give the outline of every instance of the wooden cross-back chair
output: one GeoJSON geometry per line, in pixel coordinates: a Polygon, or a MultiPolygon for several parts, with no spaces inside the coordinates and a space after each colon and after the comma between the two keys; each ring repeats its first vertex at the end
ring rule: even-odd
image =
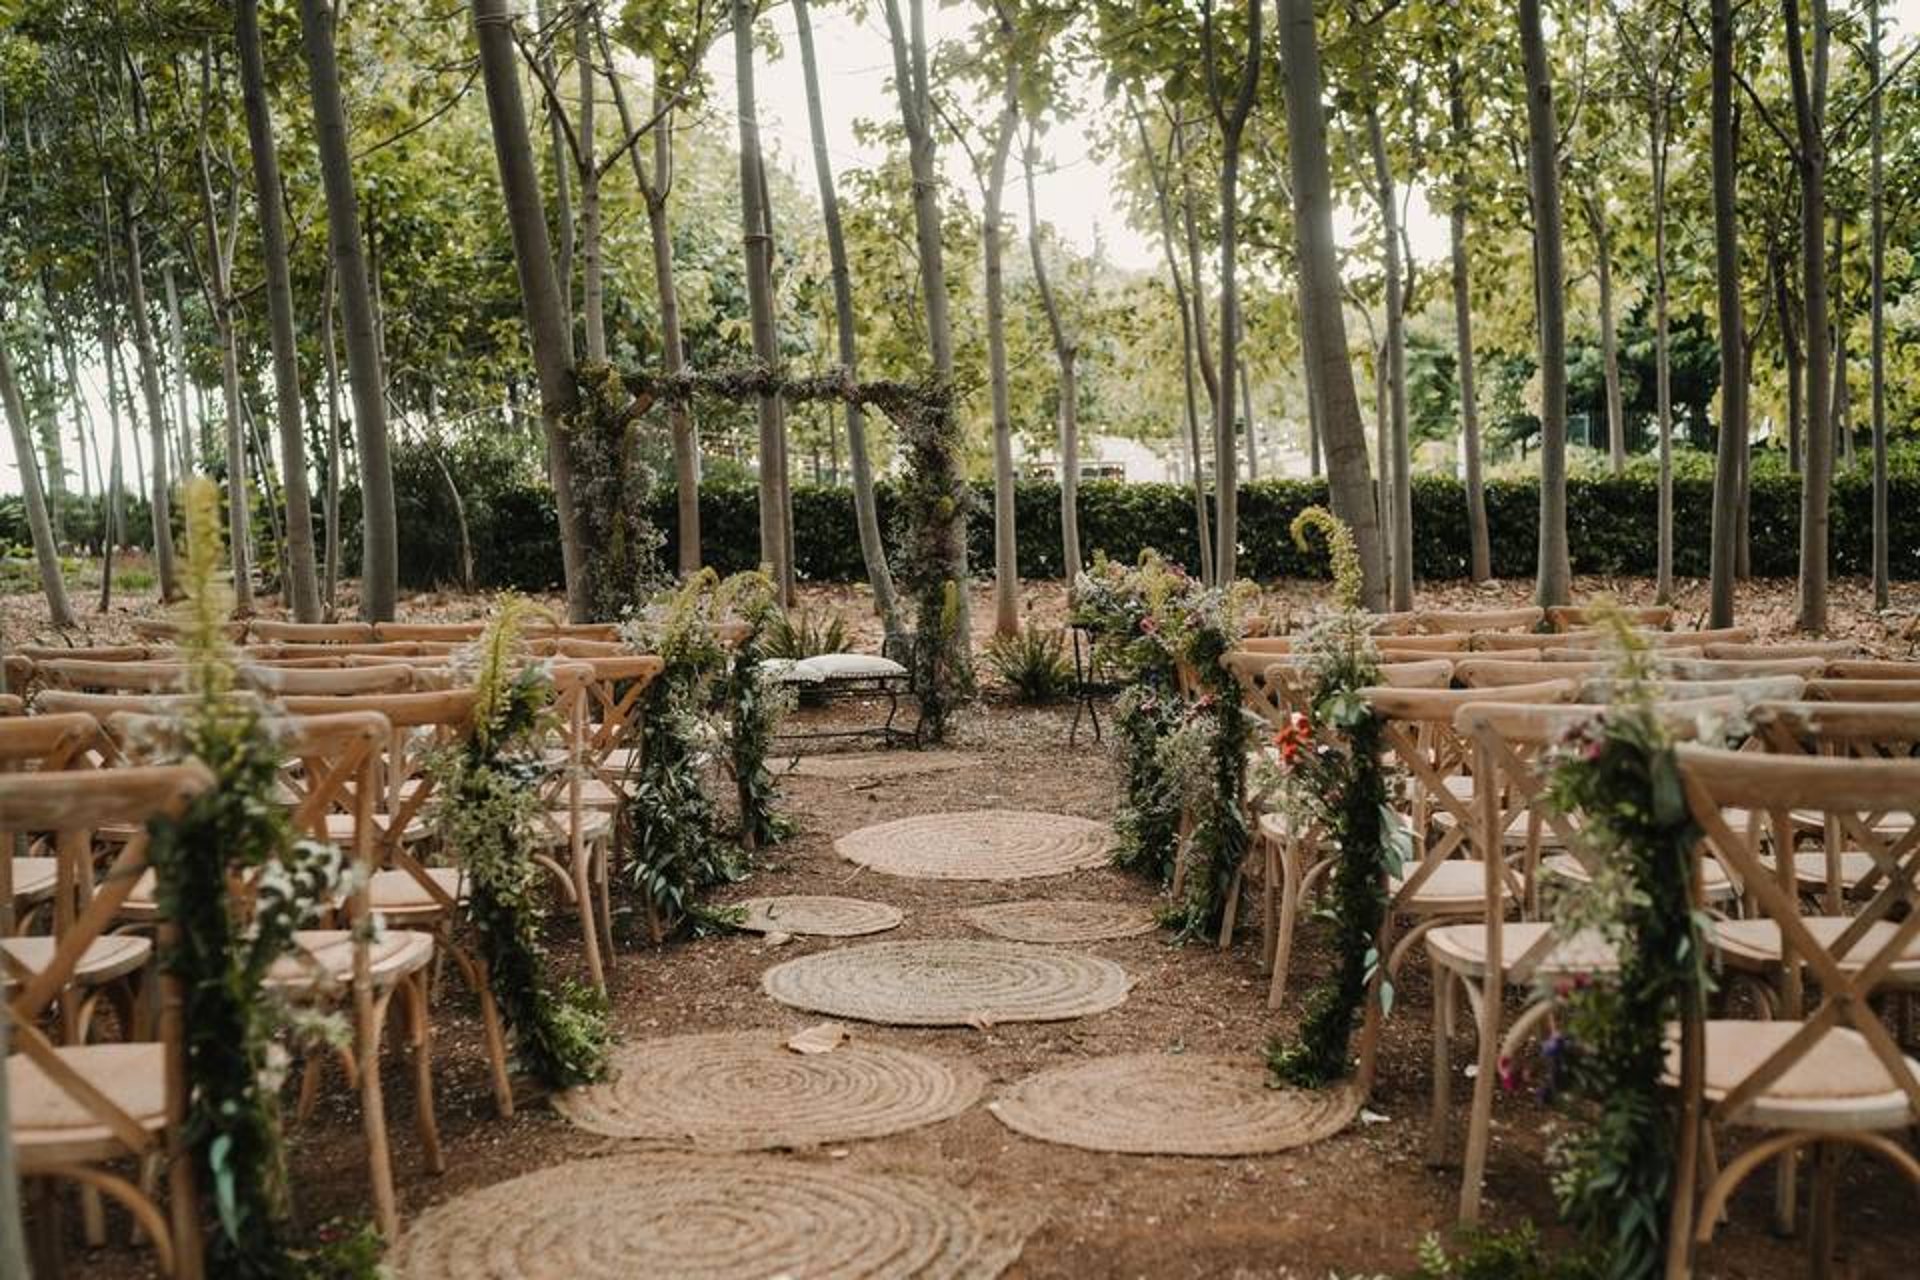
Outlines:
{"type": "Polygon", "coordinates": [[[1664,630],[1671,626],[1675,613],[1672,607],[1662,605],[1650,606],[1624,606],[1565,605],[1548,607],[1545,611],[1545,620],[1551,630],[1558,632],[1590,630],[1608,613],[1623,615],[1631,625],[1638,629],[1664,630]]]}
{"type": "MultiPolygon", "coordinates": [[[[1491,1121],[1493,1091],[1501,1058],[1511,1058],[1553,1007],[1551,1000],[1537,1000],[1501,1035],[1505,991],[1523,990],[1540,979],[1608,973],[1617,967],[1617,957],[1604,937],[1563,934],[1541,916],[1528,873],[1518,921],[1506,918],[1514,878],[1502,871],[1517,842],[1524,868],[1536,866],[1544,846],[1558,847],[1592,874],[1592,852],[1579,841],[1579,815],[1558,813],[1546,799],[1546,770],[1551,749],[1607,709],[1593,704],[1516,703],[1490,700],[1463,704],[1455,715],[1455,731],[1471,748],[1474,770],[1472,843],[1489,906],[1480,921],[1441,924],[1424,935],[1433,979],[1433,1072],[1427,1158],[1431,1165],[1443,1165],[1449,1156],[1451,1120],[1451,1039],[1458,1022],[1458,996],[1465,995],[1478,1036],[1475,1085],[1469,1117],[1459,1207],[1461,1222],[1478,1221],[1491,1121]]],[[[1692,737],[1702,719],[1734,717],[1741,703],[1723,695],[1662,703],[1659,712],[1675,737],[1692,737]]]]}
{"type": "MultiPolygon", "coordinates": [[[[14,1054],[7,1060],[10,1135],[21,1177],[38,1185],[40,1270],[59,1276],[56,1183],[69,1182],[121,1204],[151,1242],[162,1274],[198,1280],[203,1271],[192,1164],[184,1149],[182,1127],[188,1097],[181,1051],[181,993],[176,979],[161,971],[155,1038],[114,1043],[55,1045],[40,1028],[52,1005],[73,984],[76,968],[113,921],[121,901],[147,866],[150,820],[178,816],[213,780],[203,766],[178,766],[0,775],[0,833],[47,833],[64,855],[76,861],[91,857],[94,829],[108,823],[133,828],[98,889],[42,968],[8,985],[6,1010],[14,1054]],[[141,1185],[161,1160],[167,1168],[168,1210],[165,1214],[141,1185]],[[129,1161],[142,1168],[131,1180],[114,1167],[129,1161]]],[[[172,926],[162,921],[161,945],[173,942],[172,926]]]]}
{"type": "MultiPolygon", "coordinates": [[[[1691,1275],[1692,1251],[1709,1242],[1734,1190],[1762,1164],[1779,1163],[1777,1210],[1792,1206],[1792,1156],[1810,1148],[1818,1154],[1812,1198],[1815,1264],[1825,1272],[1832,1243],[1834,1155],[1849,1146],[1880,1156],[1920,1189],[1920,1163],[1900,1136],[1920,1125],[1920,1063],[1903,1053],[1875,1009],[1875,996],[1918,958],[1920,910],[1896,921],[1860,916],[1836,934],[1810,926],[1788,863],[1762,861],[1769,842],[1790,844],[1808,810],[1822,815],[1822,828],[1868,829],[1872,815],[1920,807],[1920,760],[1783,755],[1682,745],[1677,752],[1688,804],[1705,834],[1699,856],[1710,853],[1744,876],[1758,913],[1779,929],[1789,979],[1778,1019],[1753,1021],[1705,1017],[1699,1008],[1688,1009],[1668,1067],[1683,1099],[1668,1275],[1691,1275]],[[1720,1168],[1714,1132],[1732,1127],[1764,1134],[1720,1168]],[[1737,821],[1744,814],[1762,814],[1761,822],[1737,821]]],[[[1908,835],[1892,847],[1874,847],[1889,880],[1904,881],[1910,895],[1920,868],[1920,842],[1910,821],[1908,835]]]]}
{"type": "MultiPolygon", "coordinates": [[[[394,1239],[399,1226],[379,1068],[380,1034],[396,996],[402,1002],[415,1069],[417,1127],[430,1171],[443,1171],[433,1099],[427,977],[435,947],[430,933],[400,929],[374,931],[368,889],[375,866],[372,816],[380,799],[378,765],[392,733],[391,723],[380,713],[363,711],[277,717],[272,730],[285,759],[278,781],[298,836],[343,847],[355,870],[342,919],[295,933],[292,952],[271,966],[265,984],[291,1002],[319,1005],[345,1004],[351,1009],[354,1035],[350,1074],[361,1094],[376,1223],[385,1237],[394,1239]]],[[[151,718],[121,713],[110,720],[109,731],[124,744],[158,740],[158,723],[151,718]]],[[[304,1121],[314,1106],[321,1056],[309,1057],[296,1115],[304,1121]]]]}

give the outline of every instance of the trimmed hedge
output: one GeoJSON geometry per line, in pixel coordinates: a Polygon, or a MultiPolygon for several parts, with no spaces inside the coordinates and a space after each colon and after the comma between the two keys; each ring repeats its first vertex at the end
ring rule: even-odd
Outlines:
{"type": "MultiPolygon", "coordinates": [[[[1608,575],[1651,575],[1655,569],[1657,489],[1649,477],[1627,474],[1569,479],[1570,549],[1575,572],[1608,575]]],[[[504,488],[466,502],[478,587],[557,590],[562,576],[551,493],[543,488],[504,488]]],[[[1193,568],[1195,548],[1191,491],[1170,483],[1085,482],[1079,489],[1082,545],[1128,561],[1149,546],[1193,568]]],[[[1323,556],[1296,553],[1286,533],[1292,519],[1303,507],[1328,500],[1324,481],[1284,479],[1252,482],[1240,488],[1241,572],[1260,579],[1325,575],[1323,556]]],[[[793,491],[798,568],[803,578],[853,582],[865,578],[849,489],[800,486],[793,491]]],[[[410,488],[399,509],[402,582],[424,589],[457,579],[458,539],[444,484],[410,488]]],[[[1464,491],[1457,479],[1417,477],[1413,492],[1416,577],[1432,580],[1466,577],[1468,559],[1464,491]]],[[[1751,502],[1751,567],[1758,576],[1792,576],[1798,568],[1799,477],[1755,471],[1751,502]]],[[[708,486],[700,495],[705,561],[723,575],[755,566],[758,546],[756,492],[749,486],[708,486]]],[[[1535,482],[1500,480],[1486,485],[1493,572],[1498,577],[1530,578],[1535,572],[1537,495],[1535,482]]],[[[1027,579],[1060,577],[1059,488],[1052,483],[1026,483],[1016,494],[1021,574],[1027,579]]],[[[1861,576],[1869,572],[1870,488],[1864,469],[1837,476],[1832,507],[1834,571],[1861,576]]],[[[1682,475],[1675,480],[1675,574],[1703,578],[1708,572],[1711,480],[1682,475]]],[[[1891,478],[1891,573],[1895,579],[1920,580],[1920,520],[1899,516],[1920,507],[1920,476],[1902,469],[1891,478]]],[[[983,486],[970,530],[972,564],[990,567],[992,551],[990,487],[983,486]]],[[[671,491],[655,498],[653,522],[668,535],[662,562],[675,564],[675,518],[671,491]]],[[[882,484],[878,496],[883,531],[892,527],[894,491],[882,484]]]]}

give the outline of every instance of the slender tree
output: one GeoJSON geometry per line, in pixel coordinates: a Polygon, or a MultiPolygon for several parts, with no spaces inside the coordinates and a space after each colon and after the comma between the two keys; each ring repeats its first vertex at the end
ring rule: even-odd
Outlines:
{"type": "Polygon", "coordinates": [[[168,344],[175,398],[175,427],[178,438],[178,455],[183,477],[196,469],[197,450],[195,444],[193,421],[189,404],[189,384],[191,380],[186,361],[185,332],[178,292],[171,260],[162,262],[161,271],[163,292],[168,315],[168,344]]]}
{"type": "Polygon", "coordinates": [[[1059,372],[1057,419],[1059,439],[1063,573],[1070,584],[1084,565],[1079,536],[1078,511],[1079,453],[1077,364],[1080,349],[1077,337],[1068,330],[1049,277],[1036,196],[1035,171],[1039,148],[1031,131],[1023,151],[1023,169],[1027,209],[1028,244],[1035,283],[1039,294],[1059,372]]]}
{"type": "Polygon", "coordinates": [[[608,357],[605,309],[605,276],[600,185],[601,171],[596,149],[598,71],[594,63],[592,41],[598,18],[595,0],[577,0],[571,20],[578,91],[575,137],[577,149],[576,163],[580,178],[580,236],[583,262],[582,295],[586,359],[604,362],[608,357]]]}
{"type": "Polygon", "coordinates": [[[1353,530],[1364,578],[1363,604],[1379,610],[1386,602],[1382,539],[1369,474],[1364,430],[1352,379],[1332,221],[1332,191],[1313,0],[1277,0],[1279,57],[1285,100],[1290,183],[1292,189],[1303,357],[1311,395],[1318,400],[1333,511],[1353,530]]]}
{"type": "Polygon", "coordinates": [[[1238,537],[1237,504],[1238,474],[1235,407],[1235,373],[1241,329],[1237,263],[1239,244],[1238,186],[1243,136],[1257,97],[1259,71],[1262,58],[1263,0],[1249,0],[1246,16],[1246,47],[1238,87],[1229,99],[1216,62],[1214,10],[1212,0],[1203,0],[1204,63],[1208,96],[1221,139],[1219,255],[1220,295],[1218,386],[1215,425],[1216,550],[1215,567],[1218,582],[1229,583],[1236,577],[1238,537]]]}
{"type": "MultiPolygon", "coordinates": [[[[52,625],[65,631],[78,625],[67,595],[60,559],[40,478],[27,413],[19,389],[9,343],[0,332],[0,398],[6,414],[40,580],[47,601],[52,625]]],[[[4,309],[0,309],[0,327],[5,323],[4,309]]]]}
{"type": "Polygon", "coordinates": [[[303,34],[327,212],[330,248],[338,284],[361,477],[362,543],[361,617],[371,621],[392,620],[396,609],[398,558],[397,527],[389,447],[384,374],[377,344],[372,294],[364,252],[334,40],[335,13],[328,0],[300,0],[303,34]]]}
{"type": "MultiPolygon", "coordinates": [[[[321,609],[315,571],[315,550],[290,267],[277,154],[266,83],[257,0],[234,0],[235,27],[255,186],[273,358],[282,486],[286,511],[286,556],[281,568],[284,590],[298,622],[319,622],[321,609]]],[[[149,398],[158,406],[158,382],[149,398]]]]}
{"type": "Polygon", "coordinates": [[[179,594],[171,529],[167,433],[157,351],[145,287],[142,243],[130,199],[122,193],[120,224],[127,261],[128,300],[153,455],[149,494],[152,538],[162,600],[172,600],[179,594]]]}
{"type": "MultiPolygon", "coordinates": [[[[565,434],[567,421],[579,408],[562,290],[556,275],[521,91],[512,12],[506,0],[471,0],[493,141],[513,244],[517,277],[540,388],[540,412],[546,438],[550,476],[555,493],[570,617],[584,622],[588,607],[583,570],[583,556],[572,491],[572,470],[565,434]]],[[[349,331],[349,369],[353,337],[349,331]]]]}
{"type": "Polygon", "coordinates": [[[1472,324],[1471,285],[1467,241],[1471,197],[1470,152],[1472,135],[1467,116],[1463,69],[1457,55],[1449,62],[1449,121],[1453,168],[1449,220],[1451,277],[1469,543],[1469,573],[1474,582],[1486,581],[1491,575],[1490,547],[1483,480],[1472,324]]]}
{"type": "Polygon", "coordinates": [[[1803,42],[1800,0],[1782,0],[1788,68],[1793,97],[1796,140],[1794,163],[1800,182],[1800,229],[1806,372],[1804,465],[1801,510],[1798,621],[1800,629],[1818,634],[1826,629],[1829,564],[1829,516],[1833,447],[1830,395],[1828,280],[1824,238],[1826,221],[1826,108],[1831,30],[1825,0],[1812,0],[1812,68],[1803,42]]]}
{"type": "Polygon", "coordinates": [[[1721,405],[1711,523],[1710,570],[1710,626],[1725,627],[1734,623],[1742,476],[1747,448],[1745,432],[1748,385],[1739,248],[1736,177],[1737,147],[1734,129],[1734,51],[1733,0],[1711,0],[1711,151],[1716,289],[1721,405]]]}
{"type": "Polygon", "coordinates": [[[1610,470],[1617,476],[1624,471],[1626,459],[1625,418],[1621,381],[1613,276],[1614,261],[1612,233],[1602,196],[1590,193],[1581,201],[1595,245],[1595,262],[1599,299],[1603,381],[1610,470]]]}
{"type": "Polygon", "coordinates": [[[995,634],[1013,636],[1019,631],[1019,585],[1011,397],[1006,345],[1004,258],[1005,234],[1003,204],[1007,168],[1020,113],[1017,72],[1011,49],[1012,33],[1004,18],[999,23],[1004,42],[1009,46],[1000,113],[991,131],[987,172],[984,176],[982,226],[984,286],[994,458],[995,634]]]}
{"type": "Polygon", "coordinates": [[[1386,525],[1391,531],[1391,603],[1394,610],[1407,611],[1413,609],[1411,463],[1407,376],[1406,312],[1398,190],[1390,169],[1377,95],[1368,102],[1367,122],[1376,198],[1382,220],[1383,266],[1385,290],[1385,359],[1383,367],[1389,413],[1390,448],[1384,447],[1389,435],[1382,433],[1383,454],[1391,463],[1391,481],[1383,464],[1382,485],[1387,497],[1382,509],[1391,513],[1386,525]]]}
{"type": "Polygon", "coordinates": [[[1883,89],[1881,79],[1881,17],[1879,0],[1868,0],[1868,78],[1871,85],[1869,202],[1870,224],[1870,406],[1872,449],[1872,527],[1871,570],[1876,608],[1885,609],[1890,603],[1888,477],[1885,379],[1885,226],[1883,89]]]}
{"type": "MultiPolygon", "coordinates": [[[[819,190],[834,296],[838,360],[851,378],[857,370],[857,335],[850,273],[837,189],[828,150],[809,0],[794,0],[794,14],[801,56],[809,119],[812,155],[819,190]]],[[[868,450],[863,409],[849,400],[844,409],[858,533],[877,612],[889,636],[900,632],[897,600],[879,528],[873,472],[868,450]]]]}
{"type": "Polygon", "coordinates": [[[1519,0],[1519,27],[1525,73],[1528,131],[1527,165],[1533,206],[1541,397],[1541,442],[1539,538],[1536,597],[1540,605],[1566,604],[1570,598],[1571,580],[1567,517],[1567,396],[1564,235],[1561,207],[1558,135],[1549,62],[1542,29],[1540,0],[1519,0]]]}

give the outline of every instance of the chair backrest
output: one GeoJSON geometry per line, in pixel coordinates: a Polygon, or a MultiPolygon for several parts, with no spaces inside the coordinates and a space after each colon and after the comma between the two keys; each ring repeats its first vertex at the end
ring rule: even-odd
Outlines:
{"type": "Polygon", "coordinates": [[[1544,619],[1544,611],[1535,605],[1511,608],[1474,610],[1420,610],[1416,616],[1419,630],[1429,633],[1515,632],[1530,632],[1538,630],[1544,619]]]}
{"type": "MultiPolygon", "coordinates": [[[[10,845],[15,833],[46,833],[65,860],[90,860],[96,829],[115,827],[131,829],[98,890],[56,945],[46,966],[22,977],[5,1005],[15,1048],[93,1123],[105,1129],[134,1156],[155,1151],[157,1137],[65,1062],[38,1025],[49,1008],[70,986],[82,954],[110,927],[127,895],[148,864],[149,821],[178,815],[214,781],[203,765],[191,764],[164,767],[0,775],[0,840],[10,845]]],[[[158,1035],[164,1045],[168,1118],[177,1122],[184,1111],[185,1096],[180,1049],[180,1000],[177,979],[161,970],[158,1035]]],[[[173,925],[162,919],[159,940],[164,948],[174,941],[173,925]]]]}
{"type": "MultiPolygon", "coordinates": [[[[109,766],[118,762],[120,755],[95,718],[84,713],[40,716],[16,716],[0,720],[0,773],[58,773],[109,766]]],[[[51,906],[51,924],[56,935],[64,930],[92,890],[93,865],[90,859],[58,860],[51,906]]],[[[12,936],[19,928],[13,858],[17,851],[43,857],[35,845],[6,841],[0,852],[0,936],[12,936]]]]}
{"type": "MultiPolygon", "coordinates": [[[[1546,620],[1553,631],[1562,632],[1589,629],[1598,621],[1603,611],[1600,607],[1582,605],[1550,606],[1546,611],[1546,620]]],[[[1616,605],[1607,607],[1606,611],[1623,615],[1635,628],[1666,629],[1671,625],[1675,612],[1670,606],[1647,606],[1625,607],[1616,605]]]]}
{"type": "Polygon", "coordinates": [[[1609,667],[1601,661],[1548,663],[1543,659],[1515,659],[1510,653],[1495,657],[1466,657],[1456,662],[1454,668],[1455,679],[1460,684],[1475,688],[1488,688],[1532,684],[1551,679],[1576,679],[1603,674],[1609,667]]]}
{"type": "Polygon", "coordinates": [[[1820,658],[1731,659],[1679,656],[1676,651],[1662,650],[1659,656],[1660,671],[1669,678],[1687,680],[1734,680],[1759,677],[1776,677],[1787,676],[1809,679],[1819,676],[1825,664],[1820,658]]]}
{"type": "Polygon", "coordinates": [[[349,655],[380,654],[410,656],[433,651],[445,651],[445,647],[438,650],[426,642],[382,642],[369,640],[364,642],[317,643],[313,642],[277,642],[247,645],[241,652],[244,657],[266,660],[280,660],[300,658],[341,658],[349,655]]]}
{"type": "Polygon", "coordinates": [[[1463,632],[1441,634],[1385,634],[1377,637],[1376,644],[1383,654],[1390,650],[1400,654],[1464,653],[1470,646],[1471,635],[1463,632]]]}
{"type": "Polygon", "coordinates": [[[373,624],[361,622],[306,623],[255,618],[249,628],[250,637],[259,643],[352,644],[373,642],[376,638],[373,624]]]}
{"type": "Polygon", "coordinates": [[[1371,614],[1369,627],[1375,636],[1397,635],[1402,636],[1410,634],[1417,629],[1419,617],[1417,610],[1371,614]]]}
{"type": "Polygon", "coordinates": [[[182,688],[188,668],[181,662],[119,661],[101,661],[88,658],[46,659],[35,666],[43,688],[115,692],[173,692],[182,688]]]}
{"type": "Polygon", "coordinates": [[[1909,702],[1920,703],[1920,679],[1907,680],[1818,678],[1807,681],[1806,695],[1807,699],[1843,702],[1909,702]]]}
{"type": "Polygon", "coordinates": [[[529,655],[568,658],[617,658],[633,655],[633,649],[620,641],[562,635],[551,637],[536,633],[526,637],[526,647],[529,655]]]}
{"type": "MultiPolygon", "coordinates": [[[[1861,1036],[1894,1087],[1907,1098],[1908,1124],[1920,1123],[1920,1079],[1868,1000],[1920,937],[1920,910],[1912,909],[1920,866],[1920,760],[1872,760],[1730,751],[1683,744],[1677,754],[1689,805],[1706,836],[1701,846],[1742,878],[1755,909],[1778,927],[1785,961],[1780,1010],[1788,1019],[1804,1019],[1803,1028],[1771,1050],[1711,1108],[1711,1120],[1736,1120],[1761,1092],[1804,1058],[1830,1029],[1847,1028],[1861,1036]],[[1770,849],[1793,849],[1810,815],[1818,815],[1823,832],[1838,832],[1871,854],[1885,882],[1880,892],[1843,928],[1817,935],[1802,918],[1795,858],[1764,859],[1770,849]],[[1908,814],[1902,835],[1876,832],[1875,814],[1908,814]],[[1759,822],[1728,821],[1729,811],[1763,816],[1759,822]],[[1819,992],[1812,1009],[1804,1007],[1809,989],[1819,992]]],[[[1701,1102],[1700,1029],[1696,1022],[1687,1029],[1682,1082],[1696,1106],[1701,1102]]]]}
{"type": "Polygon", "coordinates": [[[1511,633],[1492,631],[1473,633],[1470,648],[1476,651],[1496,654],[1511,650],[1534,650],[1543,654],[1549,650],[1559,648],[1600,648],[1606,644],[1606,636],[1596,631],[1557,633],[1511,633]]]}
{"type": "Polygon", "coordinates": [[[1826,659],[1849,658],[1859,653],[1859,647],[1851,640],[1755,643],[1729,641],[1709,643],[1706,648],[1706,656],[1713,659],[1738,660],[1778,660],[1809,657],[1826,659]]]}
{"type": "Polygon", "coordinates": [[[1839,658],[1829,660],[1825,674],[1829,678],[1851,680],[1881,680],[1904,681],[1920,680],[1920,661],[1911,660],[1839,658]]]}
{"type": "Polygon", "coordinates": [[[569,664],[584,667],[589,674],[584,688],[582,764],[612,784],[620,770],[611,764],[620,748],[639,745],[648,688],[664,672],[665,660],[658,655],[630,655],[569,659],[569,664]]]}
{"type": "Polygon", "coordinates": [[[1266,635],[1264,636],[1243,636],[1236,645],[1236,651],[1255,654],[1270,655],[1290,654],[1293,650],[1296,642],[1295,637],[1287,635],[1266,635]]]}
{"type": "Polygon", "coordinates": [[[405,692],[414,688],[414,667],[402,664],[367,667],[318,668],[286,668],[247,663],[238,670],[238,677],[243,684],[264,693],[279,695],[339,696],[405,692]]]}
{"type": "Polygon", "coordinates": [[[34,697],[33,707],[40,715],[81,712],[103,720],[116,713],[149,714],[161,709],[183,705],[190,696],[178,693],[166,694],[110,693],[52,689],[44,689],[34,697]]]}
{"type": "MultiPolygon", "coordinates": [[[[1686,680],[1671,678],[1658,680],[1655,686],[1660,696],[1670,699],[1726,696],[1755,701],[1770,699],[1797,699],[1804,693],[1805,681],[1798,676],[1769,676],[1743,679],[1719,680],[1686,680]]],[[[1609,676],[1603,675],[1582,681],[1580,699],[1603,704],[1612,696],[1614,683],[1609,676]]]]}

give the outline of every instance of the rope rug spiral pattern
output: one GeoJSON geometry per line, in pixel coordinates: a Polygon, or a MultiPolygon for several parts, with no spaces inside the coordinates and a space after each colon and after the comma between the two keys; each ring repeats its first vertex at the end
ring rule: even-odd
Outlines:
{"type": "Polygon", "coordinates": [[[682,1036],[631,1044],[616,1055],[612,1080],[556,1095],[555,1108],[580,1128],[603,1135],[716,1151],[739,1151],[802,1147],[883,1136],[951,1118],[977,1102],[985,1077],[969,1064],[949,1064],[890,1046],[856,1041],[817,1055],[789,1050],[782,1032],[755,1031],[682,1036]]]}
{"type": "Polygon", "coordinates": [[[849,1019],[895,1025],[936,1026],[981,1026],[1011,1022],[1064,1020],[1106,1011],[1124,1002],[1131,981],[1119,966],[1101,958],[1010,943],[967,940],[874,942],[806,955],[773,967],[763,977],[763,989],[771,998],[793,1007],[849,1019]]]}
{"type": "Polygon", "coordinates": [[[1018,1258],[1026,1225],[980,1212],[956,1188],[934,1179],[858,1172],[791,1159],[647,1154],[570,1162],[472,1192],[421,1214],[386,1261],[398,1280],[615,1280],[670,1276],[683,1280],[786,1276],[799,1280],[991,1280],[1018,1258]]]}
{"type": "Polygon", "coordinates": [[[979,763],[978,757],[954,752],[928,751],[894,751],[881,753],[805,756],[795,757],[784,771],[795,776],[836,780],[901,776],[941,772],[972,767],[979,763]]]}
{"type": "Polygon", "coordinates": [[[991,904],[962,911],[959,916],[970,925],[990,934],[1020,942],[1043,944],[1068,944],[1135,936],[1153,931],[1158,925],[1150,909],[1129,904],[1082,900],[1039,899],[991,904]]]}
{"type": "Polygon", "coordinates": [[[733,927],[750,932],[817,936],[848,937],[883,932],[897,927],[905,920],[902,912],[888,904],[852,898],[810,895],[789,895],[747,899],[731,905],[744,910],[744,917],[733,927]]]}
{"type": "Polygon", "coordinates": [[[1018,1082],[988,1107],[1010,1129],[1037,1139],[1092,1150],[1134,1154],[1224,1156],[1267,1154],[1310,1144],[1341,1132],[1359,1115],[1360,1099],[1351,1088],[1321,1090],[1271,1089],[1259,1060],[1249,1057],[1152,1053],[1118,1055],[1044,1070],[1018,1082]]]}
{"type": "Polygon", "coordinates": [[[957,880],[1014,880],[1055,875],[1108,865],[1110,826],[1080,818],[1050,813],[989,809],[913,816],[856,830],[836,840],[836,849],[849,860],[885,874],[909,877],[957,880]]]}

